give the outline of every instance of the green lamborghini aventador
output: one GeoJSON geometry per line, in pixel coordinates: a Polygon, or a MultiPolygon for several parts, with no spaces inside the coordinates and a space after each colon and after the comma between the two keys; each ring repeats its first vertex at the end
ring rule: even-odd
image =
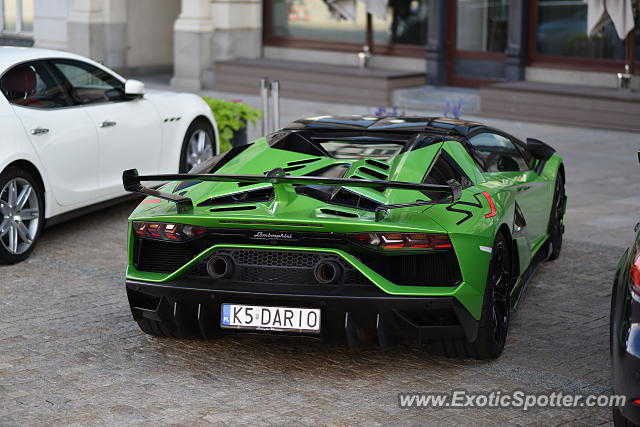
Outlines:
{"type": "Polygon", "coordinates": [[[504,348],[511,314],[538,263],[560,256],[566,200],[563,161],[549,145],[534,139],[520,140],[483,124],[442,118],[331,116],[299,120],[276,132],[210,159],[187,174],[140,176],[133,170],[123,172],[124,188],[147,195],[130,217],[129,252],[126,287],[133,316],[143,331],[156,336],[209,338],[230,333],[296,334],[325,339],[343,339],[353,348],[375,342],[384,348],[408,339],[431,343],[436,350],[454,357],[497,358],[504,348]],[[171,181],[156,189],[143,186],[142,182],[171,181]]]}

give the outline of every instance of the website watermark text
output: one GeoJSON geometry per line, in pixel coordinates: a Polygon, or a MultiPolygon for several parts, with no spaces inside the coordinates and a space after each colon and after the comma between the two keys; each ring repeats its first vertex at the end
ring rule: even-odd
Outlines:
{"type": "Polygon", "coordinates": [[[422,393],[398,393],[398,406],[403,409],[414,408],[516,408],[525,411],[534,408],[570,408],[613,407],[623,406],[626,402],[626,396],[620,395],[592,394],[588,395],[576,394],[569,394],[561,392],[541,393],[528,393],[522,390],[508,391],[495,390],[488,392],[472,392],[465,390],[455,390],[451,392],[435,393],[426,392],[422,393]]]}

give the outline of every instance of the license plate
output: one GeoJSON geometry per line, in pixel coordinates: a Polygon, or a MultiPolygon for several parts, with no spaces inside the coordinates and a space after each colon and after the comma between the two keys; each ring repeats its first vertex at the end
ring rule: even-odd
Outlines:
{"type": "Polygon", "coordinates": [[[221,327],[225,328],[273,331],[307,332],[316,333],[320,333],[320,322],[321,310],[312,308],[278,307],[231,304],[223,303],[221,313],[221,327]]]}

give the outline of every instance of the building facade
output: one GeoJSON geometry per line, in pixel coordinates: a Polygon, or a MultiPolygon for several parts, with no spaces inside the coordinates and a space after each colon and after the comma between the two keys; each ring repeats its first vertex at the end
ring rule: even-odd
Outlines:
{"type": "Polygon", "coordinates": [[[355,21],[337,21],[329,12],[323,0],[0,0],[1,20],[0,41],[4,44],[29,45],[68,50],[89,56],[124,72],[172,72],[172,84],[186,88],[215,88],[214,62],[239,58],[266,58],[356,66],[358,52],[369,42],[373,54],[371,67],[425,72],[428,84],[478,87],[491,82],[521,80],[575,83],[606,87],[616,86],[615,73],[623,71],[626,59],[630,56],[640,60],[640,31],[632,32],[630,45],[618,39],[612,24],[605,27],[601,37],[589,39],[586,35],[587,5],[581,0],[389,0],[387,17],[368,19],[363,5],[357,1],[355,21]]]}

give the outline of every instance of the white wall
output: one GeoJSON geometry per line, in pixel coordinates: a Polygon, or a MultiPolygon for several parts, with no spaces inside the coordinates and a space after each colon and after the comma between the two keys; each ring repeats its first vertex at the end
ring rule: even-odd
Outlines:
{"type": "Polygon", "coordinates": [[[67,26],[68,0],[34,0],[34,39],[36,47],[59,49],[63,50],[67,49],[67,26]]]}
{"type": "Polygon", "coordinates": [[[168,65],[173,63],[173,26],[180,12],[180,0],[129,0],[127,4],[127,39],[128,49],[126,57],[127,66],[132,68],[139,67],[148,67],[168,65]]]}

